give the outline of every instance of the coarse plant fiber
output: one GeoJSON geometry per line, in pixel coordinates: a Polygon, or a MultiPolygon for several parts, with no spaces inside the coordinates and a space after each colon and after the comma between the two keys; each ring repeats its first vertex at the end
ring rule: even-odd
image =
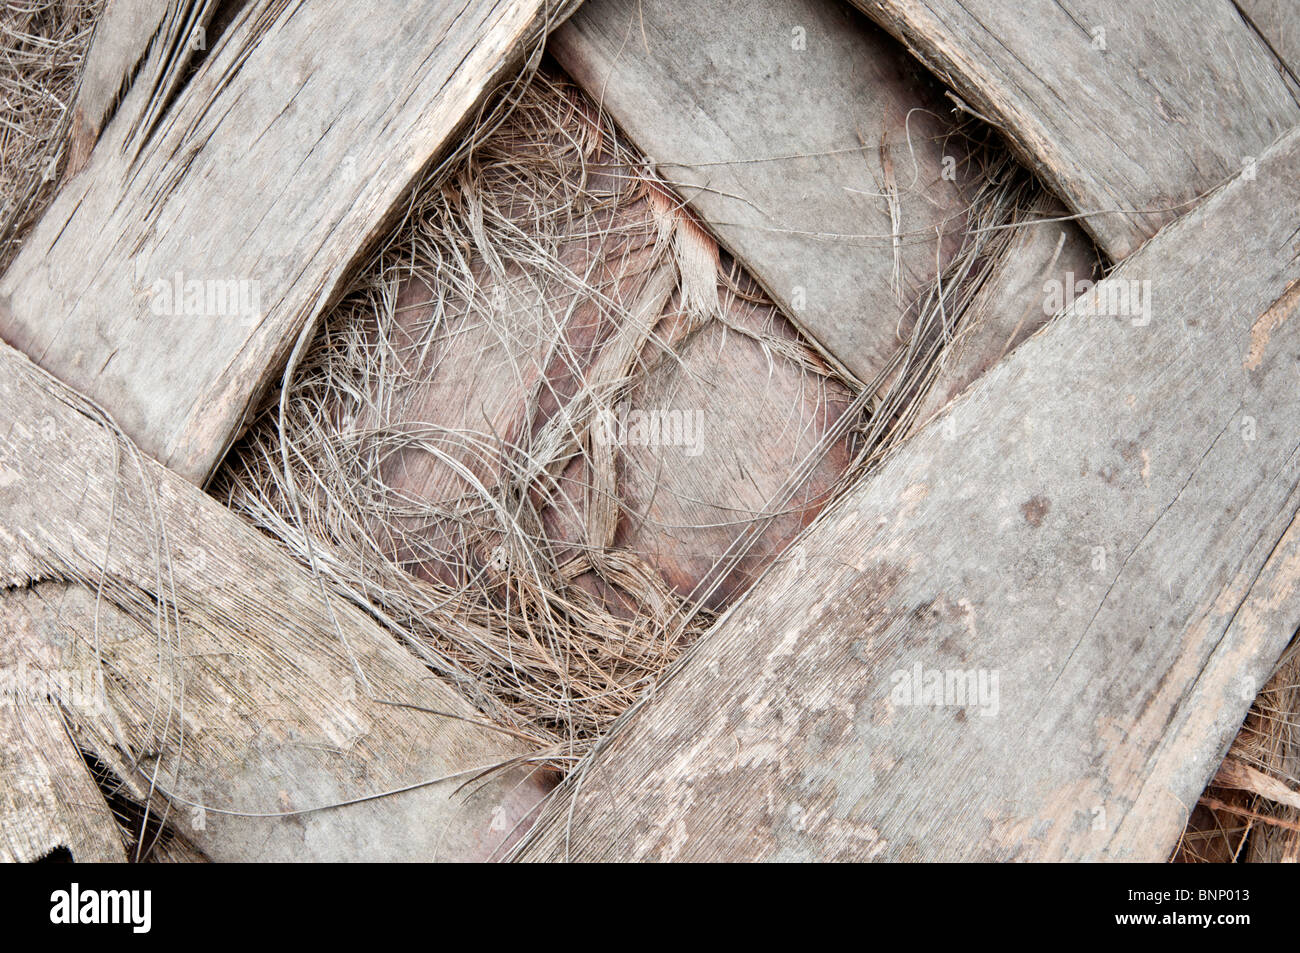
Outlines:
{"type": "Polygon", "coordinates": [[[0,98],[4,102],[0,125],[0,274],[12,261],[25,234],[54,193],[62,170],[70,123],[70,108],[77,86],[80,69],[105,0],[6,0],[0,12],[0,98]]]}
{"type": "MultiPolygon", "coordinates": [[[[281,407],[271,403],[216,476],[210,491],[286,545],[351,600],[376,612],[438,674],[449,679],[492,720],[549,752],[558,768],[573,763],[714,618],[709,598],[774,523],[810,502],[798,493],[833,448],[846,448],[846,462],[811,506],[813,513],[905,435],[972,296],[1027,206],[1034,184],[998,149],[979,149],[966,246],[900,323],[900,352],[878,380],[863,389],[838,378],[747,277],[733,265],[635,150],[573,85],[544,70],[514,94],[507,112],[469,134],[470,147],[456,165],[417,191],[397,229],[359,275],[288,380],[281,407]],[[762,461],[786,477],[759,511],[734,514],[734,540],[686,592],[669,584],[646,553],[615,542],[634,509],[624,495],[636,462],[593,439],[594,422],[658,373],[689,374],[684,348],[711,327],[744,339],[775,366],[800,377],[815,426],[800,456],[762,461]],[[422,400],[448,376],[472,392],[500,386],[520,407],[502,416],[464,420],[422,400]],[[438,471],[431,494],[401,485],[405,471],[423,466],[438,471]],[[465,362],[483,373],[458,379],[465,362]]],[[[747,413],[722,399],[717,413],[747,413]]],[[[445,404],[465,397],[443,391],[445,404]]]]}

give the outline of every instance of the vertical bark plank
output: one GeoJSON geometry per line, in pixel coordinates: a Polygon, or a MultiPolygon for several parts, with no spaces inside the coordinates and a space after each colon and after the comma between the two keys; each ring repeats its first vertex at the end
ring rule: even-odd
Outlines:
{"type": "MultiPolygon", "coordinates": [[[[71,108],[72,119],[69,134],[69,156],[65,174],[70,178],[84,167],[100,135],[130,84],[134,73],[145,61],[151,44],[171,19],[174,23],[179,12],[192,5],[184,0],[107,0],[99,19],[81,71],[76,96],[71,108]]],[[[162,67],[163,59],[160,55],[155,62],[155,67],[162,67]]]]}
{"type": "Polygon", "coordinates": [[[7,863],[39,861],[62,847],[78,862],[122,862],[126,859],[118,827],[79,753],[67,736],[56,702],[47,697],[41,666],[28,659],[17,659],[15,649],[31,619],[13,597],[0,601],[0,620],[5,626],[6,644],[0,648],[5,662],[0,671],[6,682],[0,702],[0,861],[7,863]]]}

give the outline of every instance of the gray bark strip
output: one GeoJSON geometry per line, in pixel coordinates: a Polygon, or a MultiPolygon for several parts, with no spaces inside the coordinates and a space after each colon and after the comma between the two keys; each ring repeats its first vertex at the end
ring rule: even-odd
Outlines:
{"type": "Polygon", "coordinates": [[[1293,0],[1233,0],[1234,4],[1248,24],[1258,33],[1261,39],[1276,56],[1294,84],[1300,71],[1300,9],[1293,0]]]}
{"type": "Polygon", "coordinates": [[[965,221],[965,201],[955,180],[944,177],[945,155],[951,152],[953,176],[965,154],[940,138],[945,128],[936,115],[951,110],[935,93],[930,79],[900,47],[857,14],[819,0],[768,0],[727,8],[709,0],[651,4],[628,0],[592,0],[552,36],[549,50],[576,81],[616,120],[786,313],[837,364],[868,384],[898,347],[902,306],[936,274],[936,227],[944,233],[941,264],[956,250],[965,221]]]}
{"type": "Polygon", "coordinates": [[[720,621],[649,699],[630,711],[548,807],[520,855],[535,859],[1165,859],[1244,713],[1300,621],[1300,319],[1300,130],[1268,149],[1253,179],[1243,175],[1134,254],[1110,277],[1000,363],[818,521],[791,555],[720,621]],[[1127,309],[1118,293],[1134,283],[1143,297],[1127,309]]]}
{"type": "Polygon", "coordinates": [[[1061,284],[1063,293],[1062,305],[1070,304],[1074,296],[1064,297],[1065,288],[1071,284],[1080,291],[1095,279],[1098,267],[1096,249],[1074,222],[1049,221],[1066,214],[1055,199],[1043,192],[1029,208],[1027,217],[1046,220],[1040,224],[1020,225],[1010,245],[997,258],[984,285],[975,292],[956,338],[946,347],[936,379],[917,410],[915,420],[921,426],[1049,320],[1054,312],[1047,310],[1045,289],[1052,281],[1061,284]]]}
{"type": "Polygon", "coordinates": [[[179,79],[181,68],[197,50],[202,35],[195,32],[195,27],[203,27],[214,6],[213,0],[108,0],[96,25],[92,42],[83,65],[72,110],[67,176],[71,177],[83,168],[102,132],[129,86],[136,70],[143,67],[147,71],[142,81],[147,82],[163,74],[170,57],[165,53],[181,54],[171,74],[179,79]],[[148,66],[144,65],[151,46],[160,34],[162,38],[154,47],[154,58],[148,66]],[[190,27],[191,11],[195,22],[190,27]]]}
{"type": "Polygon", "coordinates": [[[1272,56],[1229,0],[1075,0],[1021,4],[990,0],[853,0],[854,4],[902,40],[977,111],[1001,127],[1021,157],[1076,213],[1115,209],[1081,219],[1101,247],[1117,262],[1192,204],[1196,198],[1237,173],[1274,140],[1300,121],[1300,106],[1272,56]]]}
{"type": "Polygon", "coordinates": [[[11,655],[18,627],[27,622],[20,597],[0,599],[0,620],[8,640],[0,649],[4,659],[4,697],[0,699],[0,863],[37,862],[59,848],[66,848],[77,862],[122,862],[126,860],[118,827],[76,748],[70,743],[56,705],[46,699],[20,695],[15,684],[20,669],[11,655]]]}
{"type": "Polygon", "coordinates": [[[214,860],[483,859],[507,843],[546,789],[523,765],[466,785],[482,769],[521,757],[523,745],[480,724],[482,717],[359,609],[331,596],[274,544],[194,486],[135,452],[107,429],[88,403],[13,350],[0,344],[0,615],[6,635],[0,650],[10,705],[0,723],[5,742],[0,768],[0,856],[24,859],[63,843],[80,859],[102,858],[114,841],[94,825],[103,808],[68,737],[54,728],[66,721],[77,741],[119,775],[137,802],[152,801],[155,817],[170,798],[169,817],[193,846],[214,860]],[[375,800],[322,809],[441,778],[445,780],[375,800]]]}
{"type": "Polygon", "coordinates": [[[0,336],[107,409],[144,450],[192,481],[202,482],[240,428],[248,408],[276,375],[303,326],[321,313],[356,255],[376,239],[402,196],[520,58],[525,47],[566,11],[554,0],[383,3],[382,16],[369,4],[258,0],[242,10],[167,109],[165,91],[174,84],[145,64],[83,171],[67,183],[0,284],[0,336]]]}

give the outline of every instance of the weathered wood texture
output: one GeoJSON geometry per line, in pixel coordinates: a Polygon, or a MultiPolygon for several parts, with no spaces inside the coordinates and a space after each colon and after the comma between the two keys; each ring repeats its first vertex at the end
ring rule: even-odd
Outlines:
{"type": "Polygon", "coordinates": [[[1250,25],[1278,58],[1294,84],[1300,71],[1300,8],[1294,0],[1233,0],[1235,6],[1250,25]]]}
{"type": "Polygon", "coordinates": [[[358,609],[333,597],[272,543],[192,485],[125,447],[80,398],[10,348],[0,348],[0,594],[6,673],[16,674],[17,720],[7,714],[4,771],[8,780],[0,826],[7,856],[26,857],[57,842],[100,858],[107,841],[87,830],[96,812],[66,738],[58,739],[56,712],[70,723],[73,737],[119,775],[140,802],[154,784],[155,812],[166,797],[180,831],[213,860],[469,859],[486,857],[503,845],[546,790],[538,778],[519,766],[460,790],[479,770],[520,756],[522,747],[499,732],[478,725],[479,715],[358,609]],[[403,793],[332,809],[321,807],[447,777],[403,793]],[[61,779],[68,777],[68,790],[51,793],[61,779]]]}
{"type": "MultiPolygon", "coordinates": [[[[84,167],[104,127],[110,119],[129,85],[134,72],[145,60],[151,43],[160,30],[183,3],[178,0],[107,0],[96,26],[94,35],[81,70],[76,97],[71,108],[72,115],[68,146],[69,154],[65,175],[73,176],[84,167]]],[[[165,59],[160,55],[153,60],[155,74],[161,72],[165,59]]]]}
{"type": "Polygon", "coordinates": [[[903,307],[955,250],[965,225],[964,200],[956,182],[943,176],[945,152],[958,164],[965,155],[941,139],[945,127],[935,114],[947,111],[923,70],[897,45],[853,12],[819,0],[767,0],[726,11],[708,0],[647,4],[629,0],[591,0],[552,36],[548,49],[576,81],[619,123],[773,299],[838,365],[869,383],[899,346],[898,329],[903,307]],[[936,228],[944,234],[942,253],[936,256],[936,228]]]}
{"type": "Polygon", "coordinates": [[[1188,210],[1196,198],[1238,172],[1275,139],[1300,121],[1300,106],[1270,53],[1228,0],[1076,0],[1020,4],[991,0],[852,0],[861,9],[900,39],[983,115],[1000,126],[1025,162],[1077,212],[1093,213],[1081,221],[1111,258],[1121,260],[1169,221],[1188,210]]]}
{"type": "Polygon", "coordinates": [[[76,860],[88,862],[119,862],[127,860],[118,828],[83,759],[68,738],[57,705],[42,695],[20,691],[19,679],[41,669],[28,669],[19,655],[15,635],[21,631],[15,621],[15,600],[7,597],[0,601],[0,622],[4,625],[5,640],[0,643],[0,672],[5,682],[0,700],[0,860],[7,863],[39,861],[61,846],[69,850],[76,860]]]}
{"type": "Polygon", "coordinates": [[[1057,201],[1044,192],[1031,204],[1027,218],[1041,220],[1040,224],[1020,225],[1008,246],[997,257],[984,284],[974,294],[956,338],[946,345],[935,381],[921,403],[914,419],[919,427],[1046,323],[1055,312],[1045,307],[1047,286],[1054,281],[1062,285],[1062,305],[1069,305],[1074,297],[1065,295],[1069,286],[1080,290],[1097,277],[1100,266],[1095,248],[1075,222],[1050,221],[1066,214],[1057,201]]]}
{"type": "Polygon", "coordinates": [[[278,371],[301,328],[323,310],[356,254],[377,236],[403,194],[520,57],[525,46],[565,10],[550,0],[384,3],[381,16],[371,4],[255,0],[227,28],[140,149],[123,149],[133,117],[147,115],[155,84],[135,82],[84,170],[67,184],[0,285],[0,336],[106,408],[144,450],[193,481],[203,480],[239,429],[249,405],[278,371]]]}
{"type": "Polygon", "coordinates": [[[1300,621],[1300,377],[1300,243],[1300,132],[1291,132],[1261,159],[1256,179],[1239,178],[1129,258],[1112,276],[993,369],[855,490],[827,511],[792,554],[731,610],[646,701],[631,711],[551,802],[521,855],[528,858],[1164,859],[1255,694],[1300,621]],[[1088,309],[1131,281],[1150,281],[1151,317],[1089,316],[1088,309]],[[974,674],[975,686],[951,678],[937,697],[920,691],[951,672],[974,674]]]}

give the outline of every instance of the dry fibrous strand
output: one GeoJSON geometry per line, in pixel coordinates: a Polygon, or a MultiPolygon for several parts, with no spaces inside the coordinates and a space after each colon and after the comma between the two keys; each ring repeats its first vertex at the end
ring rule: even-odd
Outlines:
{"type": "Polygon", "coordinates": [[[413,651],[495,721],[550,753],[557,767],[568,767],[848,483],[902,440],[964,310],[1009,233],[995,229],[1027,218],[1031,179],[993,147],[974,150],[966,170],[974,181],[970,240],[900,324],[902,347],[881,378],[863,390],[838,377],[582,93],[553,72],[542,71],[471,137],[465,157],[415,194],[402,221],[331,315],[289,380],[283,418],[270,406],[218,475],[212,492],[314,565],[332,587],[387,622],[413,651]],[[701,421],[686,439],[600,439],[621,409],[701,421]],[[728,479],[725,454],[750,461],[742,478],[728,479]]]}
{"type": "Polygon", "coordinates": [[[96,22],[106,0],[17,0],[5,3],[0,15],[0,98],[5,104],[0,118],[0,274],[16,254],[22,238],[56,190],[61,172],[70,122],[69,111],[80,70],[96,22]]]}

